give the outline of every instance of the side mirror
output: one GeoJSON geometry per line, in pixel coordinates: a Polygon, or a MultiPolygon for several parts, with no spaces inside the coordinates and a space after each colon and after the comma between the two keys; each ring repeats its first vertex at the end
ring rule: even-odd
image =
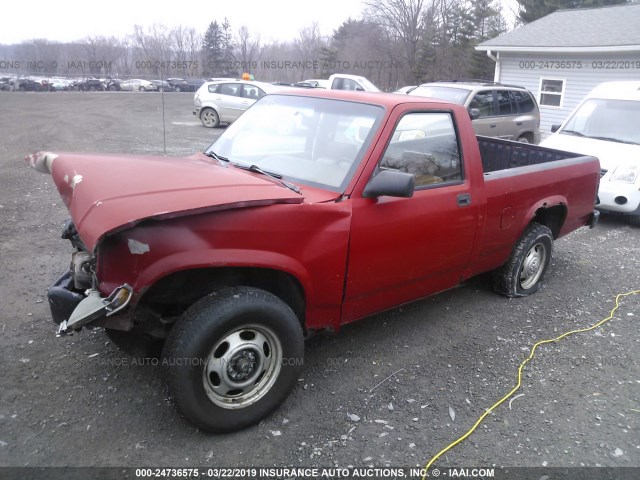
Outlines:
{"type": "Polygon", "coordinates": [[[359,86],[358,86],[354,89],[357,91],[365,91],[365,89],[363,87],[359,86]]]}
{"type": "Polygon", "coordinates": [[[396,170],[380,170],[377,174],[370,179],[363,193],[363,197],[368,198],[373,198],[383,196],[399,197],[404,198],[409,198],[413,196],[415,184],[414,175],[396,170]]]}
{"type": "Polygon", "coordinates": [[[480,110],[477,108],[471,108],[470,110],[469,108],[469,113],[470,117],[472,120],[476,119],[480,117],[480,110]]]}
{"type": "Polygon", "coordinates": [[[560,128],[561,125],[559,124],[555,124],[551,126],[551,132],[553,133],[557,132],[560,128]]]}

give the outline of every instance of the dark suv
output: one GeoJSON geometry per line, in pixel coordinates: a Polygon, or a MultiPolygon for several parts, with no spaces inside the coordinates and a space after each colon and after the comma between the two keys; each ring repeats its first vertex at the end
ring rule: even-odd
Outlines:
{"type": "Polygon", "coordinates": [[[472,119],[475,132],[479,135],[515,140],[528,143],[540,143],[540,115],[538,106],[534,97],[526,88],[496,83],[466,82],[435,82],[422,84],[408,94],[412,95],[429,97],[448,101],[466,106],[472,119]]]}

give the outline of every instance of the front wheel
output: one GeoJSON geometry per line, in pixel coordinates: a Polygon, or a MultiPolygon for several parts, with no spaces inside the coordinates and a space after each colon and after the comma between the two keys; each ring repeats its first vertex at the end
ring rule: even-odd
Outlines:
{"type": "Polygon", "coordinates": [[[271,293],[251,287],[234,287],[215,292],[197,302],[185,312],[169,334],[163,353],[163,364],[167,370],[169,390],[179,412],[196,425],[207,431],[224,432],[238,430],[258,422],[283,402],[295,385],[303,363],[304,345],[302,329],[297,317],[288,305],[271,293]]]}
{"type": "Polygon", "coordinates": [[[214,128],[218,127],[220,123],[219,116],[215,110],[211,108],[204,108],[200,114],[200,118],[203,125],[208,128],[214,128]]]}
{"type": "Polygon", "coordinates": [[[531,223],[525,231],[514,248],[507,262],[493,273],[493,283],[495,291],[509,297],[518,297],[530,295],[536,292],[541,288],[545,274],[550,263],[553,245],[553,236],[551,230],[546,226],[536,223],[531,223]]]}

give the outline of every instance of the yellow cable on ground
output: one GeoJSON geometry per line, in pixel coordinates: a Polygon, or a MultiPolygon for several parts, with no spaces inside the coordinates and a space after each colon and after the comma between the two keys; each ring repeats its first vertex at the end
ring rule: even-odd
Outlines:
{"type": "MultiPolygon", "coordinates": [[[[522,371],[524,367],[534,356],[535,351],[538,346],[550,343],[556,342],[570,335],[589,331],[597,328],[608,321],[612,319],[619,306],[619,302],[622,297],[626,297],[632,295],[640,294],[640,290],[636,290],[624,293],[617,294],[615,298],[615,306],[611,311],[608,317],[589,327],[570,331],[552,339],[543,340],[536,343],[532,348],[529,355],[520,365],[518,369],[518,380],[516,386],[508,393],[487,410],[466,433],[443,449],[432,458],[425,466],[425,472],[429,472],[429,469],[434,462],[445,453],[469,437],[489,414],[508,399],[520,388],[521,384],[522,371]]],[[[428,475],[425,473],[422,478],[424,480],[428,475]]]]}

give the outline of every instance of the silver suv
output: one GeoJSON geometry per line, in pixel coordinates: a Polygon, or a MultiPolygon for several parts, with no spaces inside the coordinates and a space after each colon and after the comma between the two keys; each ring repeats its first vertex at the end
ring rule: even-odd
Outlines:
{"type": "Polygon", "coordinates": [[[476,134],[513,140],[528,143],[540,143],[540,115],[537,103],[533,95],[526,89],[522,87],[493,83],[455,82],[446,82],[424,83],[408,94],[444,100],[463,105],[468,108],[476,134]]]}

